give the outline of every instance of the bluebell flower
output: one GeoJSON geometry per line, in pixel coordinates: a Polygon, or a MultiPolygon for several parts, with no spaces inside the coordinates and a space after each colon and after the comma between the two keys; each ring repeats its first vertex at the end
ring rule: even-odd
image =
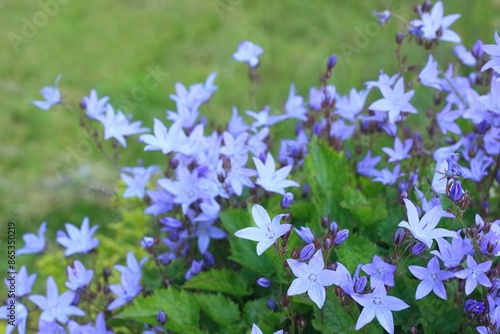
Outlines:
{"type": "Polygon", "coordinates": [[[284,214],[280,214],[274,217],[271,222],[270,217],[264,208],[258,204],[254,204],[252,208],[252,213],[253,219],[257,227],[249,227],[239,230],[234,233],[236,237],[237,237],[254,241],[258,241],[257,248],[257,255],[261,255],[264,251],[273,245],[276,241],[279,238],[290,230],[292,226],[291,224],[280,224],[281,219],[286,215],[284,214]]]}
{"type": "Polygon", "coordinates": [[[107,308],[108,311],[111,311],[131,301],[134,297],[138,295],[142,289],[142,287],[140,284],[140,275],[136,276],[132,276],[122,273],[120,280],[120,284],[113,284],[109,286],[110,290],[118,297],[110,303],[107,308]]]}
{"type": "Polygon", "coordinates": [[[421,13],[421,19],[416,19],[410,22],[410,27],[420,27],[421,34],[420,37],[427,40],[439,40],[460,43],[460,37],[453,31],[448,28],[461,16],[458,14],[454,14],[443,16],[443,5],[441,1],[439,1],[434,4],[430,13],[427,12],[421,13]]]}
{"type": "Polygon", "coordinates": [[[284,196],[285,192],[284,188],[291,187],[297,187],[300,185],[296,182],[291,180],[287,180],[286,178],[289,174],[293,166],[287,166],[280,168],[277,172],[274,159],[270,153],[268,153],[266,159],[265,164],[259,159],[254,157],[253,160],[257,169],[258,177],[256,183],[266,190],[266,191],[278,193],[284,196]]]}
{"type": "Polygon", "coordinates": [[[234,137],[236,137],[245,132],[251,127],[245,123],[242,116],[239,115],[236,107],[232,107],[232,117],[228,124],[227,128],[229,133],[234,137]]]}
{"type": "Polygon", "coordinates": [[[427,245],[428,248],[431,248],[434,239],[441,237],[449,237],[456,238],[457,236],[455,233],[446,229],[436,227],[441,217],[441,213],[442,209],[438,207],[435,207],[429,211],[420,219],[416,207],[412,202],[405,198],[404,201],[407,211],[408,221],[403,221],[398,224],[399,227],[403,227],[409,230],[416,239],[427,245]]]}
{"type": "Polygon", "coordinates": [[[154,135],[148,134],[141,135],[138,140],[147,144],[143,151],[161,150],[163,154],[167,154],[171,152],[176,151],[178,148],[187,138],[181,127],[181,122],[174,122],[168,131],[163,123],[159,120],[155,118],[154,121],[154,135]]]}
{"type": "Polygon", "coordinates": [[[287,117],[292,118],[298,119],[303,121],[307,121],[307,114],[308,110],[305,106],[304,100],[302,96],[296,95],[294,83],[291,83],[289,95],[284,107],[285,113],[287,117]]]}
{"type": "Polygon", "coordinates": [[[222,239],[226,237],[226,232],[219,228],[220,227],[213,226],[214,221],[213,220],[209,221],[199,221],[196,226],[195,235],[198,239],[198,247],[201,254],[205,254],[208,249],[210,243],[210,239],[222,239]]]}
{"type": "Polygon", "coordinates": [[[66,324],[68,320],[68,316],[85,316],[85,313],[80,308],[71,305],[75,297],[75,293],[72,291],[67,291],[60,295],[59,295],[57,286],[53,278],[50,275],[47,280],[47,296],[37,295],[32,295],[28,298],[42,310],[40,317],[40,319],[49,322],[56,320],[63,324],[66,324]]]}
{"type": "Polygon", "coordinates": [[[455,276],[461,279],[466,279],[465,287],[465,291],[466,295],[470,295],[476,287],[478,283],[486,287],[491,287],[492,285],[486,274],[490,269],[492,265],[492,261],[491,260],[478,264],[471,255],[467,255],[467,269],[462,270],[455,273],[455,276]]]}
{"type": "Polygon", "coordinates": [[[85,217],[82,222],[81,228],[80,230],[71,224],[67,223],[65,225],[68,235],[62,231],[58,231],[56,240],[61,245],[66,248],[64,255],[69,256],[74,254],[81,253],[85,254],[97,247],[99,243],[99,239],[93,238],[93,236],[98,227],[97,225],[89,229],[89,218],[85,217]]]}
{"type": "Polygon", "coordinates": [[[387,168],[385,168],[379,172],[378,176],[377,176],[372,179],[373,182],[381,182],[385,185],[392,185],[396,183],[399,178],[405,175],[404,173],[400,173],[401,168],[401,164],[397,164],[394,168],[392,172],[387,168]]]}
{"type": "Polygon", "coordinates": [[[107,105],[109,99],[110,98],[106,96],[99,99],[96,91],[93,88],[88,96],[84,96],[81,103],[82,107],[86,109],[86,115],[90,118],[102,122],[104,121],[105,113],[107,109],[106,105],[107,105]]]}
{"type": "Polygon", "coordinates": [[[491,56],[491,58],[481,69],[481,71],[483,71],[500,66],[500,38],[498,32],[496,31],[494,37],[495,35],[495,40],[497,44],[497,45],[490,44],[482,46],[482,50],[491,56]]]}
{"type": "Polygon", "coordinates": [[[278,156],[281,164],[286,165],[294,165],[296,162],[298,166],[302,165],[304,157],[307,156],[308,150],[307,146],[308,140],[306,133],[302,130],[300,130],[297,135],[297,140],[286,139],[281,141],[281,144],[278,156]]]}
{"type": "Polygon", "coordinates": [[[198,176],[198,170],[196,169],[190,172],[187,167],[180,165],[176,171],[178,181],[174,181],[166,178],[159,179],[158,184],[162,187],[170,192],[173,196],[173,202],[182,206],[182,210],[185,215],[189,206],[202,197],[199,187],[200,185],[200,179],[198,176]]]}
{"type": "Polygon", "coordinates": [[[438,64],[433,58],[432,54],[429,54],[428,60],[426,64],[419,74],[418,78],[421,84],[427,87],[431,87],[436,89],[440,91],[442,90],[442,79],[439,78],[440,71],[438,69],[438,64]]]}
{"type": "Polygon", "coordinates": [[[363,159],[357,163],[357,170],[358,174],[369,177],[373,177],[381,175],[380,174],[380,173],[375,167],[381,159],[381,157],[380,156],[376,156],[372,157],[371,155],[371,151],[369,150],[363,159]]]}
{"type": "Polygon", "coordinates": [[[336,97],[337,93],[335,87],[331,85],[327,85],[326,87],[319,88],[311,87],[309,94],[309,105],[312,109],[316,110],[320,110],[323,108],[323,104],[330,105],[336,97]]]}
{"type": "Polygon", "coordinates": [[[138,263],[133,253],[129,251],[126,256],[127,266],[120,265],[118,264],[114,266],[115,269],[120,272],[122,276],[124,275],[129,278],[136,278],[141,276],[141,271],[142,267],[147,260],[149,258],[145,257],[138,263]]]}
{"type": "Polygon", "coordinates": [[[400,77],[396,82],[392,90],[390,86],[381,85],[379,88],[383,96],[383,98],[372,103],[368,108],[371,110],[387,112],[389,123],[393,124],[400,119],[400,115],[402,112],[417,113],[417,111],[409,102],[415,92],[414,90],[404,93],[404,78],[400,77]]]}
{"type": "Polygon", "coordinates": [[[61,103],[61,95],[57,86],[61,77],[61,74],[59,74],[56,79],[53,87],[49,86],[44,87],[40,90],[40,94],[45,98],[45,101],[32,101],[31,103],[43,110],[47,110],[51,108],[53,106],[57,104],[61,103]]]}
{"type": "Polygon", "coordinates": [[[255,156],[258,157],[265,156],[268,147],[265,141],[269,134],[269,129],[268,127],[264,127],[249,138],[248,143],[248,148],[251,153],[255,156]]]}
{"type": "Polygon", "coordinates": [[[463,64],[469,66],[475,66],[476,64],[476,59],[471,52],[466,49],[464,45],[460,44],[454,47],[453,52],[459,59],[462,63],[463,64]]]}
{"type": "Polygon", "coordinates": [[[363,265],[361,268],[364,271],[370,276],[370,285],[372,289],[376,287],[376,285],[380,282],[388,286],[394,286],[394,273],[397,268],[396,266],[384,262],[381,258],[376,255],[374,255],[372,263],[363,265]]]}
{"type": "Polygon", "coordinates": [[[478,98],[479,102],[485,109],[489,111],[489,117],[482,117],[490,122],[488,123],[493,123],[493,120],[489,121],[490,118],[492,118],[491,115],[493,114],[497,116],[497,118],[500,113],[500,76],[493,76],[491,80],[490,92],[489,93],[478,98]]]}
{"type": "Polygon", "coordinates": [[[450,244],[446,239],[440,237],[435,239],[437,243],[440,250],[432,250],[430,253],[440,258],[443,263],[445,267],[450,268],[456,267],[460,265],[465,255],[469,254],[473,251],[473,247],[468,239],[463,239],[457,231],[457,237],[452,239],[450,244]]]}
{"type": "Polygon", "coordinates": [[[68,265],[67,270],[68,282],[65,283],[66,287],[74,291],[80,290],[88,285],[92,279],[94,271],[92,270],[86,270],[82,263],[75,259],[74,264],[74,268],[70,268],[72,267],[68,265]]]}
{"type": "Polygon", "coordinates": [[[350,91],[349,96],[338,96],[335,105],[335,114],[337,114],[346,120],[353,122],[356,120],[357,115],[363,111],[365,104],[365,102],[369,92],[369,90],[363,90],[357,91],[353,87],[350,91]]]}
{"type": "Polygon", "coordinates": [[[268,288],[272,285],[272,281],[269,279],[264,277],[260,277],[257,281],[257,284],[262,287],[264,288],[268,288]]]}
{"type": "Polygon", "coordinates": [[[403,144],[400,139],[396,136],[394,143],[394,149],[383,147],[382,149],[385,153],[389,155],[389,159],[388,162],[390,163],[404,160],[409,158],[410,156],[409,154],[412,148],[413,144],[413,139],[406,139],[403,144]]]}
{"type": "Polygon", "coordinates": [[[247,115],[255,119],[256,120],[252,123],[251,128],[255,130],[260,127],[265,127],[273,125],[288,118],[288,116],[286,115],[271,115],[269,114],[270,108],[266,106],[260,112],[256,112],[249,110],[245,112],[247,115]]]}
{"type": "Polygon", "coordinates": [[[400,74],[398,73],[392,76],[390,76],[384,73],[383,70],[380,70],[379,76],[377,81],[367,81],[365,84],[368,90],[370,90],[373,88],[378,88],[382,85],[389,86],[393,86],[400,74]]]}
{"type": "Polygon", "coordinates": [[[255,187],[250,178],[256,175],[257,173],[254,169],[245,168],[248,158],[247,154],[237,157],[232,157],[230,160],[231,169],[227,171],[223,170],[223,162],[221,159],[219,162],[219,172],[225,176],[225,183],[230,186],[233,191],[237,196],[241,196],[244,186],[251,188],[255,187]]]}
{"type": "MultiPolygon", "coordinates": [[[[19,334],[26,334],[26,328],[28,313],[28,309],[20,302],[13,299],[7,299],[6,304],[9,305],[15,305],[15,319],[14,326],[7,324],[5,330],[5,334],[11,334],[16,327],[19,334]]],[[[4,305],[0,307],[0,319],[4,319],[8,321],[11,321],[10,315],[11,313],[8,306],[4,305]]]]}
{"type": "Polygon", "coordinates": [[[137,197],[141,199],[145,196],[146,186],[150,179],[152,174],[161,172],[159,166],[150,166],[146,168],[142,167],[134,167],[132,168],[126,167],[121,170],[125,172],[120,174],[122,179],[128,187],[123,194],[123,197],[126,198],[137,197]],[[126,173],[129,173],[133,175],[124,174],[126,173]]]}
{"type": "Polygon", "coordinates": [[[345,141],[351,137],[352,137],[356,128],[356,125],[348,125],[343,119],[339,119],[337,120],[331,124],[330,132],[330,136],[337,138],[338,138],[343,141],[345,141]]]}
{"type": "Polygon", "coordinates": [[[242,41],[238,46],[237,51],[233,55],[233,59],[241,62],[248,63],[250,67],[256,67],[259,63],[258,57],[263,54],[263,49],[259,46],[249,41],[242,41]]]}
{"type": "Polygon", "coordinates": [[[434,256],[428,263],[426,268],[418,266],[409,266],[408,268],[413,275],[421,281],[418,286],[415,295],[415,299],[420,299],[428,295],[432,291],[439,297],[446,300],[447,298],[446,291],[443,282],[445,280],[454,277],[454,274],[445,270],[441,270],[438,259],[434,256]]]}
{"type": "Polygon", "coordinates": [[[309,227],[300,227],[299,229],[295,228],[296,233],[300,236],[299,237],[307,243],[309,243],[307,244],[313,243],[315,237],[309,227]]]}
{"type": "Polygon", "coordinates": [[[436,115],[437,122],[439,127],[444,135],[448,132],[450,132],[458,135],[461,134],[461,130],[459,126],[454,122],[458,119],[463,115],[463,109],[459,109],[451,110],[452,103],[447,103],[445,107],[436,115]]]}
{"type": "Polygon", "coordinates": [[[312,301],[321,309],[325,300],[325,287],[338,283],[339,281],[338,275],[333,271],[328,269],[324,269],[324,262],[321,249],[314,254],[308,264],[292,259],[287,259],[288,264],[293,273],[297,278],[292,282],[287,292],[287,295],[291,296],[307,292],[312,301]]]}
{"type": "Polygon", "coordinates": [[[228,157],[239,157],[247,154],[248,150],[247,142],[249,138],[249,133],[244,132],[235,137],[229,132],[224,132],[222,135],[224,146],[221,147],[219,152],[224,155],[228,157]]]}
{"type": "Polygon", "coordinates": [[[161,214],[171,211],[174,205],[173,199],[173,195],[169,192],[158,186],[158,190],[150,190],[146,191],[147,195],[150,199],[151,203],[144,211],[144,213],[154,215],[155,217],[161,214]]]}
{"type": "Polygon", "coordinates": [[[148,131],[148,129],[141,127],[141,121],[131,122],[130,117],[125,116],[119,109],[116,113],[111,105],[107,103],[105,117],[101,121],[104,127],[104,139],[107,140],[113,138],[117,140],[123,147],[127,147],[126,143],[125,136],[129,136],[141,133],[148,131]]]}
{"type": "MultiPolygon", "coordinates": [[[[16,298],[20,298],[31,293],[31,290],[37,275],[36,274],[32,274],[28,276],[27,268],[23,265],[17,274],[14,281],[15,285],[15,292],[16,298]]],[[[4,279],[4,283],[5,283],[8,290],[13,283],[13,282],[6,279],[4,279]]]]}
{"type": "Polygon", "coordinates": [[[24,247],[16,251],[16,255],[29,254],[34,254],[39,253],[43,251],[45,247],[45,238],[46,226],[46,222],[43,222],[40,226],[38,231],[38,235],[33,234],[31,233],[27,233],[23,235],[23,239],[25,243],[24,247]]]}
{"type": "Polygon", "coordinates": [[[363,306],[363,309],[356,324],[356,330],[358,330],[371,321],[376,317],[381,326],[389,333],[394,333],[394,326],[393,317],[391,311],[400,311],[410,306],[396,297],[388,296],[385,288],[383,284],[378,284],[372,293],[363,295],[355,293],[350,296],[359,304],[363,306]]]}
{"type": "Polygon", "coordinates": [[[448,212],[444,210],[442,210],[442,205],[440,200],[439,197],[435,197],[428,201],[427,200],[423,193],[415,186],[414,188],[418,196],[418,199],[421,204],[422,210],[425,213],[431,210],[432,208],[437,207],[441,208],[441,217],[450,218],[456,218],[453,214],[448,212]]]}

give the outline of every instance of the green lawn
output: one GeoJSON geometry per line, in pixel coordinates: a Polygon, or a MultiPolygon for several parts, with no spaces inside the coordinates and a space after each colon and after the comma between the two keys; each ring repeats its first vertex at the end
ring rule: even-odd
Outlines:
{"type": "MultiPolygon", "coordinates": [[[[56,7],[58,14],[44,16],[42,7],[35,1],[3,0],[0,4],[0,29],[2,33],[0,59],[0,139],[0,217],[17,221],[18,233],[35,230],[43,220],[48,221],[51,239],[65,221],[79,224],[84,216],[89,215],[92,224],[104,225],[117,217],[109,203],[119,174],[114,167],[96,148],[85,150],[86,136],[74,114],[60,107],[46,112],[37,109],[28,101],[39,99],[39,88],[52,84],[57,74],[62,73],[60,85],[66,101],[74,105],[94,87],[100,95],[108,95],[115,104],[124,96],[141,86],[150,69],[157,68],[166,75],[157,86],[125,110],[152,128],[153,117],[164,118],[164,110],[176,108],[167,95],[174,92],[175,81],[190,84],[202,81],[214,70],[218,73],[216,81],[219,89],[208,108],[203,109],[204,114],[219,124],[229,119],[232,105],[242,110],[252,109],[246,67],[230,58],[241,40],[248,39],[262,46],[265,52],[261,59],[262,82],[257,92],[258,108],[267,103],[276,112],[280,111],[288,93],[290,82],[295,82],[298,92],[307,97],[309,87],[316,84],[330,53],[338,53],[339,61],[331,82],[344,94],[353,86],[359,89],[364,81],[376,78],[381,67],[391,74],[398,70],[393,55],[395,47],[394,34],[402,26],[395,19],[361,44],[356,43],[359,32],[375,27],[371,11],[393,6],[390,1],[290,0],[286,1],[242,0],[179,1],[141,0],[106,1],[70,1],[56,7]],[[69,159],[73,159],[63,179],[53,167],[69,159]],[[26,26],[34,22],[38,24],[35,32],[26,30],[26,26]],[[355,51],[348,55],[345,50],[355,51]]],[[[463,16],[452,28],[461,35],[466,46],[471,46],[477,38],[492,42],[494,29],[500,29],[500,0],[479,1],[457,0],[445,3],[445,14],[460,12],[463,16]]],[[[134,166],[143,146],[129,139],[130,149],[118,160],[121,166],[134,166]]],[[[404,4],[397,11],[407,17],[412,7],[404,4]]],[[[156,162],[156,155],[145,153],[145,164],[156,162]]],[[[415,57],[425,56],[419,49],[415,57]]]]}

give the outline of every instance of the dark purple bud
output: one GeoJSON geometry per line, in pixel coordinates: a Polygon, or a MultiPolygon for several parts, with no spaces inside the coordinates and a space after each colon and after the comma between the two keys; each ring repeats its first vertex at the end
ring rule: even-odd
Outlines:
{"type": "Polygon", "coordinates": [[[85,98],[81,100],[80,104],[80,108],[82,109],[86,109],[87,107],[86,99],[85,98]]]}
{"type": "Polygon", "coordinates": [[[165,324],[167,319],[166,315],[163,310],[162,310],[158,312],[157,317],[158,318],[156,318],[159,325],[163,325],[165,324]]]}
{"type": "Polygon", "coordinates": [[[155,244],[155,240],[154,238],[149,236],[145,236],[141,241],[141,246],[146,249],[150,248],[151,247],[155,244]]]}
{"type": "Polygon", "coordinates": [[[272,298],[269,298],[267,301],[267,305],[269,309],[275,312],[277,311],[278,307],[277,305],[272,298]]]}
{"type": "Polygon", "coordinates": [[[263,277],[262,277],[258,279],[257,282],[258,285],[264,288],[268,288],[272,285],[272,281],[270,279],[263,277]]]}
{"type": "Polygon", "coordinates": [[[398,45],[401,44],[404,38],[404,34],[402,32],[398,32],[396,35],[396,42],[398,45]]]}
{"type": "Polygon", "coordinates": [[[339,231],[336,236],[334,242],[336,245],[340,245],[342,243],[347,239],[349,235],[349,231],[346,229],[342,229],[344,230],[339,231]]]}
{"type": "Polygon", "coordinates": [[[359,293],[361,294],[364,290],[366,286],[367,282],[367,278],[366,276],[362,276],[357,279],[354,286],[354,292],[359,293]]]}
{"type": "Polygon", "coordinates": [[[464,192],[459,181],[453,183],[450,189],[450,193],[449,195],[451,199],[455,202],[459,201],[462,197],[464,193],[464,192]]]}
{"type": "Polygon", "coordinates": [[[292,203],[294,198],[293,194],[289,192],[287,192],[283,197],[281,203],[281,207],[284,209],[288,208],[292,203]]]}
{"type": "Polygon", "coordinates": [[[168,217],[162,217],[159,221],[161,224],[165,226],[165,228],[169,228],[166,230],[165,231],[162,229],[163,232],[168,231],[171,229],[178,229],[183,227],[183,223],[178,220],[174,218],[168,217]]]}
{"type": "Polygon", "coordinates": [[[338,229],[338,224],[334,221],[333,220],[330,224],[330,230],[333,234],[337,233],[338,229]]]}
{"type": "Polygon", "coordinates": [[[310,259],[314,254],[315,248],[314,244],[307,244],[301,251],[299,257],[300,261],[304,262],[310,259]]]}
{"type": "Polygon", "coordinates": [[[302,198],[304,199],[308,197],[310,193],[310,187],[308,183],[307,183],[303,186],[302,191],[302,198]]]}
{"type": "Polygon", "coordinates": [[[481,59],[484,53],[483,48],[483,43],[481,40],[477,40],[474,45],[472,49],[472,54],[477,60],[481,59]]]}
{"type": "Polygon", "coordinates": [[[420,242],[418,242],[413,246],[411,251],[413,255],[417,256],[423,252],[426,248],[426,245],[420,242]]]}
{"type": "Polygon", "coordinates": [[[337,62],[337,58],[336,54],[332,54],[329,58],[327,62],[327,69],[330,70],[334,68],[337,62]]]}
{"type": "Polygon", "coordinates": [[[213,255],[209,252],[207,251],[204,255],[205,263],[210,267],[215,265],[215,259],[213,255]]]}
{"type": "Polygon", "coordinates": [[[406,236],[404,231],[403,228],[398,228],[398,229],[393,236],[393,243],[397,246],[401,245],[404,241],[406,236]]]}
{"type": "Polygon", "coordinates": [[[111,275],[111,270],[108,268],[106,268],[104,269],[102,274],[105,281],[107,282],[108,279],[111,275]]]}
{"type": "Polygon", "coordinates": [[[465,311],[475,313],[481,313],[485,310],[485,306],[483,302],[477,302],[476,300],[470,299],[465,302],[464,307],[465,311]]]}

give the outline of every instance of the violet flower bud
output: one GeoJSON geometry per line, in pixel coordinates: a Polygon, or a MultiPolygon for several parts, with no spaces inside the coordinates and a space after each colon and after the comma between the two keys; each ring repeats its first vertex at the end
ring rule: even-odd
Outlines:
{"type": "Polygon", "coordinates": [[[314,254],[315,248],[314,244],[308,244],[302,249],[300,253],[299,258],[300,261],[304,262],[310,259],[314,254]]]}
{"type": "Polygon", "coordinates": [[[215,265],[215,259],[213,255],[209,252],[207,251],[204,255],[204,259],[206,264],[210,267],[215,265]]]}
{"type": "Polygon", "coordinates": [[[394,234],[393,237],[393,243],[397,246],[401,245],[404,241],[406,237],[405,233],[403,229],[404,228],[398,228],[394,234]]]}
{"type": "Polygon", "coordinates": [[[308,183],[307,183],[303,186],[302,191],[302,198],[304,199],[308,197],[310,193],[310,187],[308,183]]]}
{"type": "Polygon", "coordinates": [[[426,249],[426,245],[424,243],[418,242],[412,247],[411,251],[413,255],[417,256],[423,252],[426,249]]]}
{"type": "Polygon", "coordinates": [[[362,276],[357,279],[354,285],[354,292],[361,294],[364,290],[366,286],[367,282],[367,278],[366,276],[362,276]]]}
{"type": "Polygon", "coordinates": [[[401,44],[404,38],[404,34],[402,32],[398,32],[396,35],[396,42],[398,45],[401,44]]]}
{"type": "Polygon", "coordinates": [[[158,312],[157,317],[158,318],[156,318],[159,325],[163,325],[165,324],[167,319],[166,315],[163,310],[162,310],[158,312]]]}
{"type": "Polygon", "coordinates": [[[346,229],[342,229],[344,230],[339,231],[336,236],[334,242],[336,245],[340,245],[342,243],[347,239],[349,235],[349,231],[346,229]]]}
{"type": "Polygon", "coordinates": [[[481,59],[484,53],[483,48],[483,43],[481,40],[477,40],[474,45],[472,49],[472,55],[477,59],[481,59]]]}
{"type": "Polygon", "coordinates": [[[85,98],[81,100],[80,104],[80,108],[82,109],[86,109],[87,107],[86,99],[85,98]]]}
{"type": "Polygon", "coordinates": [[[450,193],[449,195],[451,199],[455,202],[459,201],[462,197],[464,193],[464,192],[459,181],[453,183],[450,189],[450,193]]]}
{"type": "Polygon", "coordinates": [[[327,62],[327,69],[330,70],[334,68],[336,64],[338,59],[337,58],[336,54],[332,54],[329,58],[327,62]]]}
{"type": "Polygon", "coordinates": [[[155,240],[154,238],[149,236],[145,236],[141,241],[140,243],[143,248],[147,249],[153,246],[155,242],[155,240]]]}
{"type": "Polygon", "coordinates": [[[477,302],[476,300],[470,299],[465,302],[464,307],[465,311],[475,313],[481,313],[485,310],[485,306],[483,302],[477,302]]]}
{"type": "Polygon", "coordinates": [[[338,224],[334,221],[333,220],[330,224],[330,231],[335,234],[338,230],[338,224]]]}
{"type": "Polygon", "coordinates": [[[260,277],[257,281],[257,284],[262,287],[264,288],[268,288],[272,285],[272,281],[269,279],[264,277],[260,277]]]}
{"type": "Polygon", "coordinates": [[[267,301],[267,305],[269,309],[275,312],[277,311],[278,307],[277,305],[272,298],[269,298],[267,301]]]}
{"type": "Polygon", "coordinates": [[[294,198],[293,194],[289,192],[287,192],[283,197],[281,203],[281,207],[284,209],[288,208],[292,203],[294,198]]]}

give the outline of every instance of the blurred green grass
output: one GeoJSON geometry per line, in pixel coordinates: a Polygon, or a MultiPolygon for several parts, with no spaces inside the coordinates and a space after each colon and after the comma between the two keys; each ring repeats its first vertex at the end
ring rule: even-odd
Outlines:
{"type": "MultiPolygon", "coordinates": [[[[331,81],[343,95],[353,86],[360,90],[364,81],[376,78],[380,69],[390,74],[396,72],[394,35],[402,25],[394,19],[363,47],[351,55],[344,54],[342,45],[355,46],[356,31],[376,22],[371,13],[392,6],[390,1],[291,0],[270,2],[265,0],[243,1],[236,0],[186,1],[133,0],[115,1],[71,1],[59,7],[57,12],[15,51],[8,37],[12,32],[21,36],[25,18],[31,22],[34,15],[42,10],[37,1],[1,0],[0,5],[0,29],[2,37],[0,47],[0,141],[0,216],[16,221],[19,235],[27,231],[34,232],[42,221],[47,220],[52,240],[56,229],[63,228],[64,221],[80,224],[84,216],[89,216],[92,224],[102,225],[117,218],[110,202],[119,173],[96,148],[87,153],[81,150],[86,137],[74,115],[60,107],[46,112],[39,110],[28,101],[40,99],[39,88],[52,84],[59,73],[63,74],[59,87],[69,103],[77,106],[81,98],[94,87],[100,95],[109,95],[113,104],[142,83],[150,68],[156,66],[169,75],[130,110],[134,119],[143,120],[145,126],[152,127],[153,117],[164,118],[166,109],[176,109],[168,94],[174,93],[174,84],[179,81],[187,85],[203,81],[213,71],[218,72],[216,84],[219,88],[208,108],[204,107],[202,114],[220,124],[229,119],[232,105],[244,110],[252,109],[246,67],[230,58],[241,40],[251,40],[264,48],[260,69],[262,81],[256,94],[257,106],[270,105],[275,112],[280,110],[288,94],[290,82],[295,82],[298,92],[307,98],[309,86],[318,85],[318,78],[330,53],[338,53],[339,61],[331,81]],[[62,181],[54,169],[55,164],[64,163],[72,149],[81,159],[62,181]]],[[[461,13],[463,17],[451,27],[462,36],[464,44],[469,47],[479,38],[492,42],[494,29],[500,29],[500,0],[477,1],[458,0],[445,3],[445,14],[461,13]]],[[[134,166],[143,147],[129,138],[130,147],[118,162],[123,166],[134,166]]],[[[402,1],[398,10],[403,16],[410,17],[412,1],[402,1]]],[[[160,162],[154,153],[143,154],[146,164],[160,162]]]]}

